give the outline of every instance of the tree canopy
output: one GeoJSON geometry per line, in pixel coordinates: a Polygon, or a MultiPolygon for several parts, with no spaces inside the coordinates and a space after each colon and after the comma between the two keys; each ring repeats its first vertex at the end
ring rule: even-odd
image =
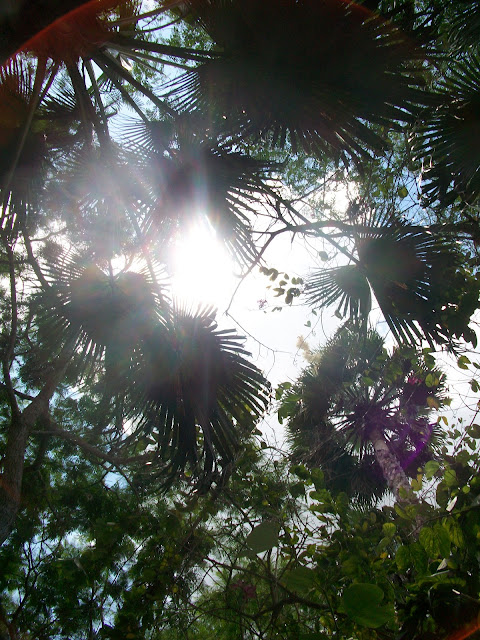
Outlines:
{"type": "Polygon", "coordinates": [[[224,639],[419,639],[480,637],[479,495],[476,334],[479,293],[480,111],[480,8],[475,0],[75,0],[20,1],[0,5],[0,271],[1,301],[0,552],[0,639],[152,639],[217,637],[224,639]],[[298,304],[313,315],[327,309],[343,323],[322,345],[304,346],[306,366],[297,381],[286,381],[275,390],[247,353],[242,334],[220,323],[212,306],[190,307],[172,296],[169,253],[198,220],[206,224],[233,259],[245,284],[253,272],[263,274],[275,300],[272,311],[298,304]],[[280,258],[272,265],[265,256],[280,236],[307,239],[317,254],[308,274],[288,276],[280,258]],[[472,405],[454,417],[444,412],[457,393],[437,360],[447,353],[469,377],[472,405]],[[261,418],[274,412],[287,429],[285,450],[276,450],[263,434],[261,418]],[[325,195],[342,185],[349,196],[345,205],[330,205],[325,195]]]}

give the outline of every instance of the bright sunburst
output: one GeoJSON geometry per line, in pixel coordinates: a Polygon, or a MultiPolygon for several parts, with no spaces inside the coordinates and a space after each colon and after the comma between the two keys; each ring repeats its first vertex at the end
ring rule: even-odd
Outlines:
{"type": "Polygon", "coordinates": [[[188,232],[179,236],[175,242],[175,247],[171,257],[171,280],[172,292],[175,298],[190,305],[210,304],[221,310],[226,307],[236,282],[233,272],[234,268],[233,262],[224,248],[218,241],[215,233],[207,221],[195,223],[188,232]]]}

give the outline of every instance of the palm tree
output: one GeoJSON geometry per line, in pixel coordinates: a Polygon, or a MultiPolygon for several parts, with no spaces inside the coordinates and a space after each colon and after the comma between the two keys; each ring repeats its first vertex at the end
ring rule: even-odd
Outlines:
{"type": "Polygon", "coordinates": [[[430,101],[422,81],[421,66],[426,55],[408,36],[378,15],[357,4],[339,0],[283,0],[280,5],[276,0],[188,0],[183,4],[188,7],[195,22],[206,31],[220,51],[220,55],[204,62],[174,81],[168,95],[174,96],[178,110],[209,115],[210,121],[223,134],[235,138],[263,138],[283,147],[287,141],[294,152],[302,149],[309,155],[341,157],[352,157],[359,161],[371,152],[383,153],[387,143],[378,128],[397,127],[399,122],[410,122],[419,105],[430,101]]]}
{"type": "Polygon", "coordinates": [[[350,260],[348,264],[329,269],[323,269],[310,275],[306,282],[305,292],[309,303],[322,308],[336,303],[338,316],[366,320],[372,309],[372,292],[391,331],[398,343],[415,344],[425,340],[430,343],[451,344],[453,336],[470,340],[474,338],[468,324],[478,296],[478,284],[461,269],[462,255],[458,246],[447,236],[410,224],[396,214],[364,211],[348,231],[354,249],[348,253],[350,260]]]}
{"type": "Polygon", "coordinates": [[[294,459],[324,470],[327,483],[333,491],[345,491],[360,502],[369,502],[382,496],[387,487],[400,501],[410,495],[409,475],[416,475],[418,467],[430,459],[439,443],[438,427],[429,423],[428,415],[432,407],[440,407],[445,377],[437,369],[427,367],[425,360],[411,348],[397,348],[391,355],[386,351],[383,340],[377,332],[370,330],[366,333],[356,325],[348,323],[339,329],[333,338],[313,356],[312,361],[283,400],[284,405],[292,402],[287,426],[294,459]]]}
{"type": "Polygon", "coordinates": [[[217,330],[214,309],[201,309],[192,313],[171,304],[164,289],[158,289],[159,276],[153,280],[147,272],[122,271],[117,274],[107,273],[92,263],[87,263],[78,256],[67,256],[48,266],[46,287],[37,303],[44,309],[37,312],[41,340],[55,353],[55,345],[74,344],[75,378],[89,380],[96,377],[103,389],[103,410],[99,410],[99,420],[103,429],[113,417],[120,428],[119,439],[126,437],[123,427],[126,420],[131,420],[129,440],[146,431],[155,437],[159,456],[163,459],[171,480],[189,464],[194,475],[209,475],[218,459],[224,468],[234,460],[242,435],[247,435],[267,406],[269,387],[259,370],[246,361],[241,338],[232,330],[217,330]]]}
{"type": "Polygon", "coordinates": [[[195,314],[175,306],[165,325],[159,324],[145,340],[135,356],[125,399],[126,415],[133,420],[134,430],[146,430],[155,440],[159,455],[165,462],[168,479],[173,480],[188,465],[207,487],[211,484],[213,473],[219,469],[226,470],[235,459],[243,437],[247,436],[268,405],[269,387],[261,372],[245,358],[247,354],[242,347],[242,339],[232,330],[218,330],[215,320],[215,312],[211,308],[199,309],[195,314]]]}

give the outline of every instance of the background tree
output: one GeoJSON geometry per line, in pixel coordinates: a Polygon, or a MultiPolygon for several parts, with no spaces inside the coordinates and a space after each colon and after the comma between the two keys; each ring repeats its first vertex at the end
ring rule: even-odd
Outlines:
{"type": "Polygon", "coordinates": [[[282,419],[288,418],[287,428],[291,441],[294,459],[323,470],[333,489],[345,491],[361,500],[378,499],[388,487],[399,500],[406,499],[411,490],[407,474],[416,475],[418,466],[422,466],[441,445],[439,426],[429,423],[428,417],[431,409],[440,407],[443,401],[442,392],[445,376],[425,361],[432,360],[428,355],[423,357],[410,348],[401,347],[389,354],[380,335],[372,330],[365,334],[359,326],[345,324],[324,347],[311,357],[313,361],[301,375],[297,383],[284,393],[279,410],[282,419]]]}

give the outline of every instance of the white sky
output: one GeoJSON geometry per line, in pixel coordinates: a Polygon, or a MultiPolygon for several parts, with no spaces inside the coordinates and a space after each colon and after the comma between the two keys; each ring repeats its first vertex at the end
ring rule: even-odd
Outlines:
{"type": "MultiPolygon", "coordinates": [[[[212,304],[218,309],[217,320],[220,328],[235,328],[240,335],[246,336],[246,349],[251,352],[253,361],[267,376],[274,388],[281,382],[295,380],[306,363],[297,346],[298,337],[303,336],[312,348],[324,344],[341,322],[334,316],[335,307],[328,308],[314,317],[309,308],[301,299],[288,308],[282,305],[282,298],[276,298],[267,285],[277,286],[280,276],[274,284],[256,269],[245,279],[231,300],[239,281],[235,273],[238,269],[210,230],[198,227],[189,234],[184,234],[178,242],[173,264],[172,283],[172,295],[192,304],[192,309],[201,303],[212,304]],[[282,311],[271,311],[276,306],[282,306],[282,311]],[[263,309],[260,301],[267,301],[263,309]]],[[[324,248],[319,241],[316,248],[313,241],[306,243],[298,238],[292,243],[290,237],[286,234],[276,238],[265,254],[265,264],[293,277],[305,277],[311,269],[318,268],[322,263],[314,254],[324,248]]],[[[472,365],[465,372],[457,368],[453,357],[442,353],[438,355],[438,364],[448,374],[450,394],[453,400],[451,409],[443,409],[439,415],[446,415],[451,426],[460,417],[466,425],[471,422],[479,396],[471,391],[469,382],[478,372],[472,365]]],[[[280,448],[284,446],[284,430],[277,422],[274,407],[260,427],[269,443],[280,448]]],[[[387,337],[387,343],[395,344],[387,337]]],[[[479,359],[471,355],[470,360],[479,359]]]]}
{"type": "MultiPolygon", "coordinates": [[[[232,298],[239,281],[236,266],[208,229],[197,228],[190,234],[184,235],[178,242],[173,264],[172,283],[172,292],[174,296],[190,302],[193,307],[202,302],[214,304],[218,308],[217,320],[220,328],[235,328],[239,334],[246,337],[245,347],[252,355],[251,360],[264,372],[274,388],[281,382],[295,380],[306,363],[297,347],[298,337],[302,335],[313,348],[324,343],[339,324],[332,308],[316,316],[311,313],[311,309],[302,302],[295,302],[289,307],[284,306],[281,298],[276,298],[273,292],[267,289],[267,285],[278,286],[281,274],[274,284],[256,268],[243,282],[232,298]],[[282,311],[271,311],[276,306],[283,306],[282,311]],[[264,308],[260,301],[266,301],[264,308]],[[310,321],[311,327],[304,326],[310,321]]],[[[284,235],[276,238],[264,255],[266,265],[294,277],[304,277],[315,264],[315,251],[312,242],[307,244],[298,239],[292,243],[290,237],[284,235]]],[[[283,431],[273,411],[260,427],[270,444],[283,447],[283,431]]],[[[317,251],[324,248],[319,243],[317,251]]]]}

